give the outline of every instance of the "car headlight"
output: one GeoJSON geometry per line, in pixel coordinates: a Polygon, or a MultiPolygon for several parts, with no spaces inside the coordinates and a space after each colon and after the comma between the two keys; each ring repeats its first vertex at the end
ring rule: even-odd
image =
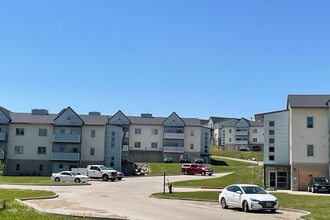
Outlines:
{"type": "Polygon", "coordinates": [[[255,202],[259,203],[261,201],[256,199],[251,198],[249,199],[253,202],[255,202]]]}

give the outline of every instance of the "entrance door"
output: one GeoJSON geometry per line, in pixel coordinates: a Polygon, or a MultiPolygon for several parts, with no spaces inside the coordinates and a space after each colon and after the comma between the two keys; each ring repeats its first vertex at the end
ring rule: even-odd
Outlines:
{"type": "Polygon", "coordinates": [[[268,181],[269,179],[269,184],[268,184],[270,188],[276,188],[277,186],[277,175],[276,171],[271,171],[269,172],[269,176],[268,181]]]}

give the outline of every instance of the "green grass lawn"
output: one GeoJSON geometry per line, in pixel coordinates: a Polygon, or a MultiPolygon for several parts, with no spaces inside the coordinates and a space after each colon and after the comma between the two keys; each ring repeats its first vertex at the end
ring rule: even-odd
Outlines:
{"type": "MultiPolygon", "coordinates": [[[[283,193],[270,193],[277,197],[280,202],[280,208],[287,208],[301,210],[305,210],[311,212],[311,214],[302,218],[306,219],[327,220],[330,213],[329,209],[330,205],[330,197],[326,196],[304,195],[295,195],[283,193]]],[[[155,196],[166,197],[183,198],[198,199],[213,200],[218,201],[219,192],[213,191],[188,192],[175,192],[175,188],[173,194],[166,193],[164,196],[162,193],[158,193],[152,194],[155,196]]]]}
{"type": "Polygon", "coordinates": [[[41,197],[52,196],[56,194],[48,191],[30,190],[6,189],[0,189],[0,219],[3,220],[23,220],[21,219],[28,220],[58,220],[79,219],[83,218],[68,217],[51,215],[38,213],[33,209],[23,205],[13,199],[20,198],[26,198],[41,197]]]}
{"type": "MultiPolygon", "coordinates": [[[[51,185],[55,184],[62,185],[77,185],[77,183],[67,182],[55,182],[50,180],[50,177],[32,176],[0,176],[0,184],[32,184],[51,185]]],[[[81,184],[86,184],[84,183],[78,183],[81,184]]]]}
{"type": "Polygon", "coordinates": [[[252,160],[250,159],[255,158],[259,161],[263,161],[263,151],[258,152],[254,151],[226,151],[220,150],[219,146],[211,145],[210,150],[210,154],[211,152],[212,156],[221,156],[235,158],[241,159],[245,159],[252,160]]]}
{"type": "MultiPolygon", "coordinates": [[[[182,174],[181,169],[182,164],[180,163],[144,163],[150,166],[151,170],[151,172],[147,175],[163,175],[164,172],[166,172],[166,175],[180,175],[182,174]]],[[[223,172],[234,171],[246,168],[244,162],[242,162],[230,160],[221,159],[221,160],[226,162],[229,166],[218,166],[206,164],[206,166],[210,166],[214,168],[214,172],[223,172]]],[[[256,166],[255,164],[249,163],[246,165],[251,166],[256,166]]]]}

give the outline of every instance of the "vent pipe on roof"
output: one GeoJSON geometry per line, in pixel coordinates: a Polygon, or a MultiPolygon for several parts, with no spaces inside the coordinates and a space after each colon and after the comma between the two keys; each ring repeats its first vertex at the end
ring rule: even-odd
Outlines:
{"type": "Polygon", "coordinates": [[[88,113],[90,114],[88,115],[95,115],[93,116],[97,115],[101,115],[101,112],[93,111],[92,111],[88,113]]]}
{"type": "Polygon", "coordinates": [[[152,118],[152,114],[148,113],[141,113],[141,118],[152,118]]]}
{"type": "Polygon", "coordinates": [[[44,109],[32,109],[31,112],[32,115],[48,115],[49,114],[48,110],[44,109]]]}

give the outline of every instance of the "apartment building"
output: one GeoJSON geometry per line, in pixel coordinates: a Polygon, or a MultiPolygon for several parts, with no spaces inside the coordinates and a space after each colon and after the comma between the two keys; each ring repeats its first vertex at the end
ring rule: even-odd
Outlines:
{"type": "Polygon", "coordinates": [[[265,130],[264,171],[264,183],[265,187],[296,190],[307,190],[308,183],[311,177],[324,177],[329,178],[329,139],[330,117],[329,105],[330,95],[289,95],[287,99],[287,107],[285,110],[265,113],[255,115],[256,120],[263,120],[265,130]]]}
{"type": "Polygon", "coordinates": [[[173,156],[174,160],[178,162],[180,154],[187,154],[191,156],[203,156],[208,163],[209,153],[210,130],[202,127],[198,118],[181,118],[174,112],[168,117],[154,117],[150,114],[143,114],[139,116],[125,116],[120,110],[114,116],[102,115],[98,112],[91,112],[87,115],[78,115],[71,107],[67,107],[57,114],[51,114],[45,109],[34,109],[29,113],[15,113],[0,107],[0,146],[1,151],[0,158],[5,165],[4,175],[50,175],[51,173],[78,167],[85,167],[90,164],[102,164],[113,167],[118,170],[122,170],[122,164],[134,162],[161,162],[164,156],[173,156]]]}
{"type": "Polygon", "coordinates": [[[211,117],[209,123],[210,128],[211,126],[211,132],[213,133],[214,141],[215,145],[220,146],[224,150],[231,150],[231,151],[235,150],[237,151],[244,148],[250,148],[256,146],[260,147],[261,151],[263,149],[264,135],[263,123],[256,121],[251,121],[244,118],[239,119],[233,118],[219,118],[211,117]]]}

